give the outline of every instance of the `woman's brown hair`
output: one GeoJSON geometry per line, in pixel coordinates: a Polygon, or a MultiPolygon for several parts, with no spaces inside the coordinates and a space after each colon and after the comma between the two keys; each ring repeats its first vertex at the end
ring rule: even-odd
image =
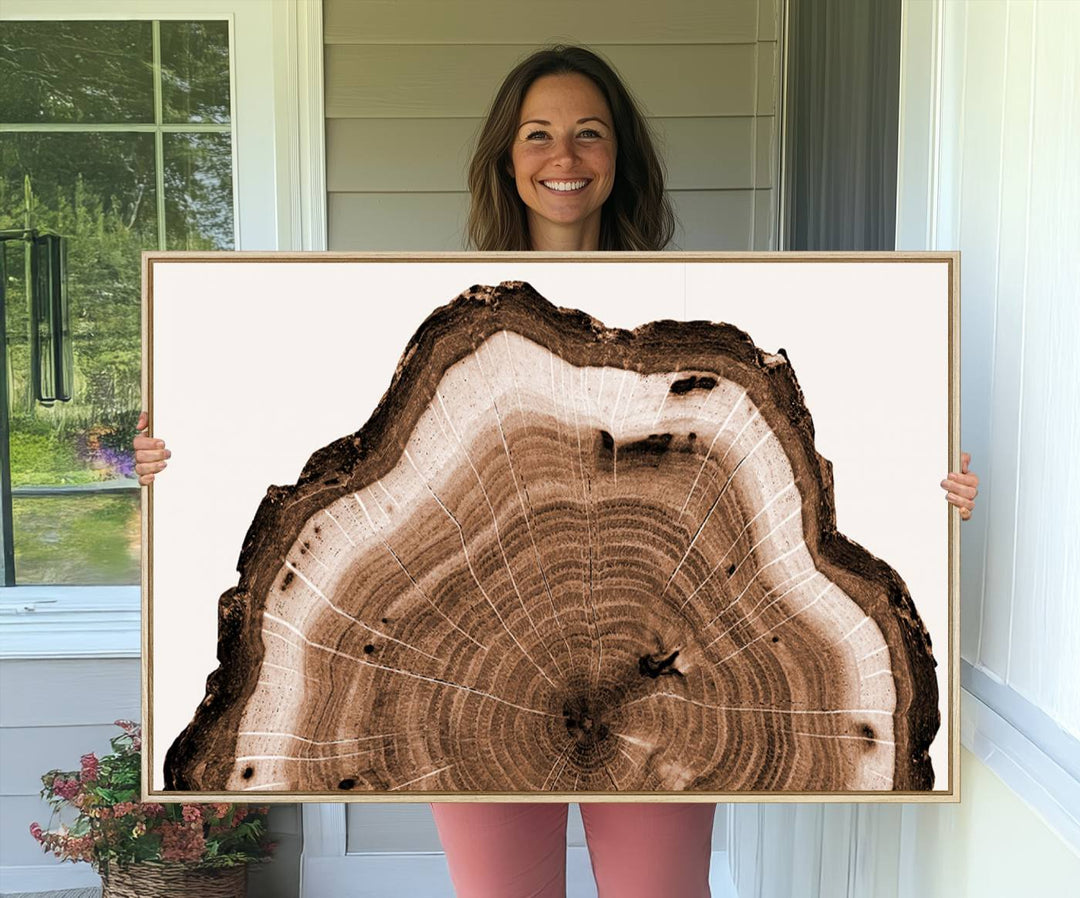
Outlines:
{"type": "Polygon", "coordinates": [[[635,100],[610,65],[585,47],[559,45],[537,51],[516,66],[500,86],[483,125],[467,174],[471,198],[468,227],[469,242],[477,250],[523,251],[531,249],[525,208],[510,172],[510,151],[524,97],[532,83],[544,75],[577,73],[592,79],[605,98],[613,117],[617,148],[614,183],[609,197],[602,207],[599,250],[663,250],[674,234],[674,216],[663,186],[665,173],[654,147],[648,125],[635,100]]]}

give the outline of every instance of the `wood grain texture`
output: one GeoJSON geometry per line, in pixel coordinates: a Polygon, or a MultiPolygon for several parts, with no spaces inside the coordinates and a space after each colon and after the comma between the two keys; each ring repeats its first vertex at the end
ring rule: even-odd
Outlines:
{"type": "Polygon", "coordinates": [[[581,312],[557,308],[521,281],[475,287],[431,314],[407,346],[388,390],[362,429],[314,453],[295,486],[270,488],[244,541],[239,583],[219,600],[219,668],[208,678],[206,698],[164,759],[167,790],[327,793],[417,792],[817,792],[931,789],[934,777],[927,750],[940,724],[931,640],[901,578],[884,562],[836,532],[831,465],[815,452],[812,422],[787,356],[762,353],[738,327],[707,322],[654,321],[631,332],[608,328],[581,312]]]}

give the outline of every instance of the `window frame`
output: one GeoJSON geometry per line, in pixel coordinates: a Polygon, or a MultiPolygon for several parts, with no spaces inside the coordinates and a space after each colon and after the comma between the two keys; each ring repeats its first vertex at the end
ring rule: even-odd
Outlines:
{"type": "MultiPolygon", "coordinates": [[[[229,24],[234,217],[237,250],[322,250],[326,248],[326,219],[322,6],[320,0],[287,0],[259,3],[240,0],[54,0],[46,5],[37,0],[6,0],[0,8],[0,21],[121,20],[226,20],[229,24]]],[[[0,587],[0,658],[139,657],[141,648],[141,587],[43,585],[0,587]]]]}

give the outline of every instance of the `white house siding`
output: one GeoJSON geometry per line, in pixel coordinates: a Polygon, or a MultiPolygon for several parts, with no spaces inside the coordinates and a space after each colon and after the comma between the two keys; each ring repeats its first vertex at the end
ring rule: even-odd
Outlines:
{"type": "Polygon", "coordinates": [[[656,132],[669,175],[668,184],[678,217],[677,249],[776,249],[776,171],[779,82],[779,0],[740,0],[722,3],[681,0],[662,6],[643,0],[589,2],[441,2],[437,0],[327,0],[324,6],[328,219],[330,250],[464,250],[464,223],[467,212],[466,169],[475,137],[494,92],[507,70],[538,46],[557,42],[589,44],[611,60],[643,105],[656,132]]]}

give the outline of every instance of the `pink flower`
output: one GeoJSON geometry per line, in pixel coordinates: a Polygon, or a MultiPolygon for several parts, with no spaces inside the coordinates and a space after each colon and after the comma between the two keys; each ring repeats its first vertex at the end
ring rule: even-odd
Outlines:
{"type": "Polygon", "coordinates": [[[39,842],[43,842],[43,831],[41,826],[36,821],[30,824],[30,832],[34,839],[39,842]]]}
{"type": "Polygon", "coordinates": [[[191,823],[200,822],[202,819],[202,812],[198,806],[190,805],[184,805],[182,809],[182,816],[183,820],[191,823]]]}
{"type": "Polygon", "coordinates": [[[85,754],[81,757],[81,780],[85,782],[94,781],[98,778],[99,768],[99,760],[93,752],[85,754]]]}
{"type": "Polygon", "coordinates": [[[68,779],[58,776],[53,783],[53,791],[64,799],[70,801],[79,791],[79,781],[72,779],[68,779]]]}
{"type": "Polygon", "coordinates": [[[120,817],[125,816],[135,810],[137,806],[134,802],[118,802],[113,807],[113,813],[115,817],[120,817]]]}
{"type": "Polygon", "coordinates": [[[119,727],[129,734],[139,729],[139,724],[127,719],[119,719],[114,721],[114,725],[119,727]]]}
{"type": "Polygon", "coordinates": [[[147,803],[142,805],[143,812],[149,817],[159,817],[165,815],[165,808],[163,804],[157,803],[147,803]]]}
{"type": "Polygon", "coordinates": [[[201,827],[178,822],[168,821],[162,824],[161,829],[162,840],[161,845],[161,855],[163,860],[186,861],[196,861],[201,859],[205,844],[205,840],[201,827]]]}

